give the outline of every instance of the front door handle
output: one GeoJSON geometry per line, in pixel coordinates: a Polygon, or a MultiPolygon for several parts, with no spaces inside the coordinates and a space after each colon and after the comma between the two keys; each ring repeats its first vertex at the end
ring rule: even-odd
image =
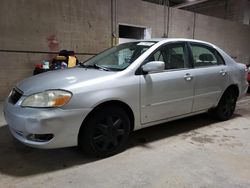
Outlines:
{"type": "Polygon", "coordinates": [[[191,81],[193,77],[190,73],[187,73],[184,77],[185,80],[187,81],[191,81]]]}
{"type": "Polygon", "coordinates": [[[224,76],[228,73],[224,70],[221,70],[219,73],[223,76],[224,76]]]}

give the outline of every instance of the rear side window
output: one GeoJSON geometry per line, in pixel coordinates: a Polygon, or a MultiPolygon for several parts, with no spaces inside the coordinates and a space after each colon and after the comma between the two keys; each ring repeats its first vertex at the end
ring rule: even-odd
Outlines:
{"type": "Polygon", "coordinates": [[[193,61],[194,67],[201,67],[214,66],[224,64],[224,62],[222,58],[218,53],[218,52],[214,50],[214,49],[204,45],[196,44],[194,44],[190,43],[193,57],[193,61]]]}

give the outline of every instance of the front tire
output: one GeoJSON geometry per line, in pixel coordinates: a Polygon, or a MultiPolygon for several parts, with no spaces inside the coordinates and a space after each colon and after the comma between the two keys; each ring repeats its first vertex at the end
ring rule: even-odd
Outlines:
{"type": "Polygon", "coordinates": [[[218,105],[215,110],[215,114],[218,120],[225,121],[231,118],[234,113],[236,105],[237,99],[237,95],[235,91],[231,89],[230,89],[226,91],[225,92],[222,96],[220,100],[218,105]]]}
{"type": "Polygon", "coordinates": [[[121,151],[125,146],[128,140],[131,127],[130,121],[128,116],[124,110],[118,107],[114,106],[107,106],[102,108],[98,109],[92,114],[90,116],[87,120],[82,126],[83,126],[79,134],[79,145],[87,154],[98,157],[105,157],[113,155],[121,151]]]}

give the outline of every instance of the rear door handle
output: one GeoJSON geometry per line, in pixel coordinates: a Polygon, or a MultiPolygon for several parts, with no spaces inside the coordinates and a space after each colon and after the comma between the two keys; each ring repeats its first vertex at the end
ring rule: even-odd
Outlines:
{"type": "Polygon", "coordinates": [[[224,76],[228,73],[224,70],[221,70],[219,73],[223,76],[224,76]]]}
{"type": "Polygon", "coordinates": [[[185,80],[187,81],[191,81],[193,77],[190,73],[187,73],[184,77],[185,80]]]}

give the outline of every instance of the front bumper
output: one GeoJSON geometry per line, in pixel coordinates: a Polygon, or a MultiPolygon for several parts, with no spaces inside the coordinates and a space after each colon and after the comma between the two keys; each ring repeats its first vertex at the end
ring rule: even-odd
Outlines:
{"type": "Polygon", "coordinates": [[[78,145],[78,134],[82,123],[84,119],[91,110],[90,108],[84,109],[72,109],[68,110],[57,108],[26,108],[22,107],[18,104],[14,105],[10,103],[6,100],[4,103],[4,114],[6,121],[13,136],[20,141],[25,144],[33,147],[40,148],[56,148],[74,146],[78,145]],[[53,138],[47,141],[34,141],[27,138],[32,134],[36,134],[40,135],[47,134],[52,134],[53,138]]]}

